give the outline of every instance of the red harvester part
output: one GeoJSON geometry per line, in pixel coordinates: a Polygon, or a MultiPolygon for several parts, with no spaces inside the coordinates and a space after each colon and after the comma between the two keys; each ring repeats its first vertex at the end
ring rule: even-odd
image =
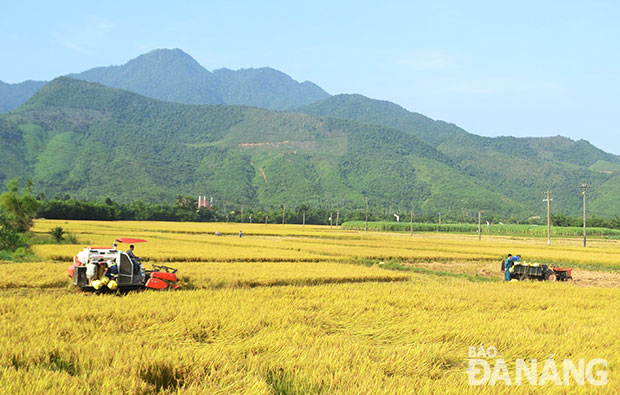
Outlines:
{"type": "Polygon", "coordinates": [[[75,267],[80,266],[81,266],[81,262],[78,260],[77,256],[74,256],[73,259],[73,263],[67,270],[68,274],[72,279],[74,275],[74,271],[75,267]]]}
{"type": "Polygon", "coordinates": [[[149,288],[161,290],[165,289],[168,287],[168,283],[162,280],[155,278],[151,278],[146,282],[145,287],[149,288]]]}
{"type": "Polygon", "coordinates": [[[154,278],[167,281],[176,282],[178,281],[177,277],[175,273],[159,272],[154,272],[151,274],[151,278],[154,278]]]}
{"type": "Polygon", "coordinates": [[[121,243],[130,244],[144,242],[146,242],[147,241],[143,239],[131,238],[120,238],[116,239],[116,241],[121,243]]]}

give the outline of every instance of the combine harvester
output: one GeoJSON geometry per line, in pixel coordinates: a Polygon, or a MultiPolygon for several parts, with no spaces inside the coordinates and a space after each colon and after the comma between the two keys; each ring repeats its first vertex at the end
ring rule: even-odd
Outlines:
{"type": "Polygon", "coordinates": [[[74,285],[86,291],[110,291],[119,290],[124,291],[145,289],[164,290],[178,289],[176,270],[167,266],[153,265],[153,270],[146,270],[141,262],[137,260],[133,261],[126,252],[116,250],[117,243],[134,243],[147,242],[143,239],[123,238],[117,238],[111,247],[86,247],[73,258],[73,263],[67,270],[69,275],[73,280],[74,285]],[[107,269],[116,266],[115,274],[108,276],[104,275],[107,269]]]}
{"type": "MultiPolygon", "coordinates": [[[[536,263],[521,262],[514,265],[509,269],[510,273],[510,278],[516,280],[520,281],[529,279],[543,281],[567,281],[572,280],[572,268],[564,268],[556,266],[550,267],[547,265],[536,263]]],[[[501,271],[505,272],[505,261],[502,261],[501,266],[501,271]]]]}

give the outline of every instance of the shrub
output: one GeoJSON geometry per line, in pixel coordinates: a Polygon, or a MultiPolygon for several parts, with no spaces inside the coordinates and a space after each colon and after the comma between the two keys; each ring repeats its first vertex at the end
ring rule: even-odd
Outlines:
{"type": "Polygon", "coordinates": [[[58,244],[64,240],[64,233],[65,233],[63,228],[58,226],[50,230],[49,233],[54,239],[58,244]]]}
{"type": "Polygon", "coordinates": [[[79,242],[77,238],[74,234],[68,233],[65,238],[65,242],[68,244],[79,244],[79,242]]]}
{"type": "Polygon", "coordinates": [[[0,213],[0,250],[4,250],[13,251],[17,248],[22,244],[22,240],[21,235],[17,231],[15,227],[5,216],[0,213]]]}

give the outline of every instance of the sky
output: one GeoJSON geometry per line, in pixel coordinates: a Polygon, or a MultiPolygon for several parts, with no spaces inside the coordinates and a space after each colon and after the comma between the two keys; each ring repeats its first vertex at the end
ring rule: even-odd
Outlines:
{"type": "Polygon", "coordinates": [[[331,94],[358,93],[376,99],[392,101],[411,111],[456,124],[469,132],[486,136],[565,136],[574,140],[585,139],[608,152],[620,154],[620,131],[616,122],[620,99],[620,1],[415,1],[192,1],[34,1],[24,0],[20,2],[5,2],[0,13],[0,80],[9,83],[31,80],[50,80],[61,75],[80,72],[94,67],[124,64],[139,55],[158,48],[180,48],[209,70],[224,68],[235,69],[268,66],[286,73],[298,81],[312,81],[331,94]]]}

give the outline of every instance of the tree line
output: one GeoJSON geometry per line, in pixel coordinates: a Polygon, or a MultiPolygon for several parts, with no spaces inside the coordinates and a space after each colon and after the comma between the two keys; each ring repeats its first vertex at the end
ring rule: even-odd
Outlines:
{"type": "MultiPolygon", "coordinates": [[[[616,216],[608,218],[596,216],[591,216],[586,218],[586,223],[587,227],[597,227],[615,229],[620,229],[620,217],[616,216]]],[[[562,213],[558,213],[556,214],[551,214],[550,217],[552,225],[556,226],[577,227],[583,227],[583,217],[571,217],[562,213]]]]}
{"type": "MultiPolygon", "coordinates": [[[[68,197],[63,198],[45,199],[40,198],[36,200],[37,207],[36,216],[40,218],[75,220],[138,220],[196,222],[283,223],[294,224],[331,225],[336,225],[346,221],[364,221],[367,213],[362,209],[339,209],[320,207],[314,207],[309,204],[302,204],[291,207],[285,205],[266,208],[255,208],[248,205],[234,205],[230,204],[208,208],[203,207],[197,208],[197,198],[187,196],[178,196],[173,203],[147,203],[137,200],[129,204],[119,203],[107,198],[102,202],[79,200],[68,197]]],[[[441,216],[444,223],[477,223],[477,216],[470,213],[426,213],[415,214],[414,219],[415,223],[437,223],[441,216]]],[[[587,226],[620,229],[620,220],[618,216],[608,218],[595,216],[588,216],[587,226]]],[[[583,226],[583,219],[579,217],[572,217],[562,213],[551,214],[551,222],[553,226],[569,226],[578,227],[583,226]]],[[[396,221],[393,210],[373,208],[368,212],[368,221],[396,221]]],[[[503,223],[528,223],[528,221],[519,221],[516,217],[504,218],[503,223]]],[[[399,218],[401,222],[409,222],[411,213],[401,212],[399,218]]],[[[484,223],[488,219],[493,223],[499,223],[502,219],[491,216],[482,218],[484,223]]]]}
{"type": "MultiPolygon", "coordinates": [[[[204,222],[271,223],[330,225],[339,225],[346,221],[365,221],[368,214],[368,221],[395,221],[393,210],[372,208],[367,214],[365,210],[341,210],[302,204],[292,207],[284,206],[261,208],[229,204],[207,208],[203,207],[197,208],[197,198],[179,195],[174,202],[157,204],[144,202],[137,200],[128,204],[116,202],[108,197],[102,202],[74,199],[69,196],[59,196],[49,199],[42,195],[35,197],[32,191],[32,183],[28,180],[22,188],[18,179],[7,181],[6,191],[0,194],[0,251],[13,251],[28,244],[24,236],[29,230],[35,218],[74,220],[138,220],[161,221],[204,222]]],[[[620,218],[616,216],[611,218],[606,218],[593,216],[587,218],[587,226],[620,229],[620,218]]],[[[553,226],[583,226],[583,220],[579,217],[571,217],[561,213],[551,214],[551,221],[553,226]]],[[[478,219],[470,213],[452,214],[443,215],[443,223],[474,223],[478,219]]],[[[415,223],[438,223],[438,213],[425,213],[415,215],[415,223]]],[[[400,222],[410,222],[410,213],[401,213],[400,222]]],[[[520,223],[516,219],[510,218],[505,223],[520,223]]]]}

